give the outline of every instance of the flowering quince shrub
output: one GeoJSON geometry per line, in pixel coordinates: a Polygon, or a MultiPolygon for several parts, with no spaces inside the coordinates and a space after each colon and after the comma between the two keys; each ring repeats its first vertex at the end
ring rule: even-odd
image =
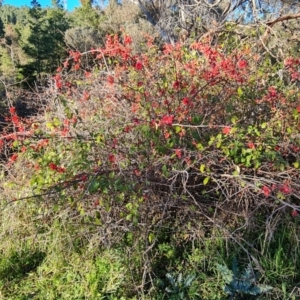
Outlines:
{"type": "MultiPolygon", "coordinates": [[[[10,119],[13,129],[10,133],[3,133],[1,141],[9,144],[13,151],[8,163],[11,169],[18,159],[26,163],[30,177],[26,189],[26,194],[54,200],[56,209],[65,207],[73,219],[77,216],[90,224],[102,225],[112,219],[118,224],[112,228],[118,236],[123,233],[127,244],[133,243],[135,230],[142,231],[148,243],[155,243],[154,230],[158,219],[165,223],[177,216],[177,222],[184,224],[188,215],[191,224],[196,226],[199,218],[213,224],[217,215],[224,210],[242,218],[254,218],[253,212],[263,206],[264,213],[281,212],[291,218],[297,218],[299,209],[299,177],[300,149],[299,136],[300,92],[298,86],[300,61],[294,58],[287,58],[284,63],[273,66],[268,59],[253,53],[249,47],[243,46],[227,53],[220,45],[212,46],[209,40],[196,41],[189,45],[179,43],[158,48],[149,36],[146,40],[148,50],[138,55],[131,50],[131,38],[125,36],[122,41],[116,36],[108,36],[105,46],[85,53],[72,52],[53,77],[53,86],[49,91],[49,99],[43,122],[23,124],[11,109],[10,119]],[[91,62],[89,69],[84,69],[87,60],[91,62]],[[279,70],[283,76],[272,75],[279,70]]],[[[179,239],[190,239],[188,232],[179,239]]],[[[48,209],[49,201],[45,201],[41,205],[48,209]]]]}
{"type": "MultiPolygon", "coordinates": [[[[216,207],[228,201],[235,205],[237,199],[255,203],[260,198],[266,201],[279,202],[296,210],[299,188],[296,182],[299,177],[299,144],[298,139],[300,106],[298,89],[299,59],[287,58],[283,65],[273,66],[266,60],[251,52],[250,48],[245,46],[227,53],[219,46],[212,46],[209,40],[194,42],[188,46],[179,43],[158,49],[150,37],[146,39],[148,51],[141,54],[134,54],[131,48],[131,39],[126,35],[122,41],[116,36],[108,36],[105,47],[91,50],[85,53],[72,52],[53,77],[52,97],[43,124],[33,125],[26,133],[30,137],[18,136],[26,130],[20,123],[12,108],[10,119],[15,129],[12,134],[13,146],[23,155],[34,170],[30,183],[34,193],[41,193],[49,188],[61,192],[60,199],[73,199],[67,188],[79,189],[82,197],[88,193],[98,204],[98,193],[108,200],[113,189],[124,202],[126,192],[136,191],[137,205],[145,204],[144,190],[160,190],[159,186],[167,185],[178,201],[182,194],[193,200],[194,205],[202,207],[201,195],[214,200],[216,207]],[[270,74],[275,68],[281,69],[284,80],[270,74]],[[81,68],[87,57],[92,62],[88,71],[81,68]],[[280,171],[287,175],[279,176],[280,171]],[[227,192],[230,185],[232,192],[227,192]]],[[[137,221],[138,213],[126,209],[121,214],[125,219],[137,221]]],[[[11,164],[17,160],[19,154],[15,151],[7,163],[11,164]]],[[[1,140],[9,140],[10,134],[1,140]]]]}
{"type": "MultiPolygon", "coordinates": [[[[14,195],[8,201],[36,199],[48,225],[48,216],[57,215],[58,219],[64,217],[73,224],[95,225],[100,231],[107,226],[112,234],[109,243],[123,241],[129,246],[141,243],[138,239],[144,238],[142,252],[146,251],[149,260],[156,257],[147,247],[154,247],[160,236],[160,224],[182,227],[176,239],[185,242],[193,239],[192,228],[205,221],[229,233],[233,240],[243,234],[244,224],[255,223],[256,211],[265,224],[275,222],[279,214],[289,221],[297,222],[299,211],[299,180],[300,154],[299,131],[300,98],[299,83],[300,61],[296,58],[287,58],[284,62],[272,65],[268,57],[260,56],[245,45],[226,52],[224,47],[213,45],[209,40],[195,41],[189,45],[179,43],[158,48],[150,37],[146,38],[147,51],[139,54],[133,52],[130,37],[125,35],[122,40],[115,36],[108,36],[105,46],[82,53],[71,51],[69,57],[58,69],[52,80],[52,84],[44,95],[47,106],[43,115],[29,119],[19,118],[13,105],[7,115],[8,127],[1,132],[0,145],[6,156],[1,175],[7,178],[4,189],[8,195],[14,195]],[[236,230],[232,233],[228,231],[232,223],[227,227],[228,218],[231,214],[238,217],[236,230]],[[26,171],[18,175],[21,165],[26,171]]],[[[172,259],[174,252],[166,250],[165,256],[172,259]]],[[[137,276],[139,278],[147,278],[148,272],[137,276]]]]}

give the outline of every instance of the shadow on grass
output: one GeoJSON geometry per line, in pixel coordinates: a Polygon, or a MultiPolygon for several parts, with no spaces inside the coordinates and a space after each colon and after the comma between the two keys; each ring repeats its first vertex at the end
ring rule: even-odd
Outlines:
{"type": "Polygon", "coordinates": [[[26,249],[21,251],[14,251],[7,257],[0,258],[0,281],[5,282],[17,280],[21,280],[22,278],[26,277],[28,273],[35,271],[45,258],[46,254],[37,250],[33,251],[29,249],[26,249]]]}

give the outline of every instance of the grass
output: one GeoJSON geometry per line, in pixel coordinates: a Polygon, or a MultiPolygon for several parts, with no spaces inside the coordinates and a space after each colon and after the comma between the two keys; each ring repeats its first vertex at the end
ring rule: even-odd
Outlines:
{"type": "MultiPolygon", "coordinates": [[[[1,218],[2,232],[0,236],[0,289],[2,299],[171,299],[166,289],[171,287],[166,275],[170,274],[176,279],[181,273],[184,279],[191,275],[196,276],[186,291],[191,299],[227,299],[223,290],[225,283],[217,268],[218,264],[230,266],[235,257],[243,270],[249,263],[259,274],[259,283],[272,286],[273,290],[259,299],[293,299],[300,281],[299,268],[299,257],[300,253],[298,219],[286,215],[284,211],[274,219],[267,219],[269,226],[265,226],[263,215],[258,213],[258,222],[254,225],[259,229],[254,232],[250,230],[239,230],[236,235],[227,236],[228,231],[220,228],[206,226],[204,222],[183,222],[166,220],[158,227],[146,228],[138,224],[131,227],[131,231],[124,230],[115,223],[103,227],[87,222],[80,215],[72,213],[67,205],[55,214],[45,208],[51,204],[43,205],[39,199],[8,204],[2,203],[1,218]],[[150,232],[155,232],[155,237],[150,236],[150,232]]],[[[11,195],[14,191],[7,189],[4,191],[11,195]]]]}
{"type": "MultiPolygon", "coordinates": [[[[156,244],[150,249],[142,243],[139,236],[134,236],[131,243],[126,245],[122,241],[106,249],[99,246],[100,233],[96,231],[92,232],[83,225],[75,225],[61,216],[60,220],[54,220],[41,234],[36,226],[36,220],[28,220],[28,216],[32,215],[33,206],[26,208],[24,204],[22,215],[15,206],[6,207],[2,214],[10,214],[14,223],[6,223],[6,229],[13,225],[12,235],[20,237],[13,240],[10,234],[1,234],[0,252],[1,250],[0,269],[1,295],[3,299],[170,299],[166,289],[169,285],[166,274],[170,273],[176,278],[180,273],[184,278],[191,275],[196,276],[187,290],[190,299],[226,299],[223,289],[224,282],[216,267],[217,264],[230,265],[234,256],[238,259],[242,268],[249,263],[258,271],[262,271],[259,278],[260,282],[275,287],[271,294],[260,299],[287,299],[300,281],[298,256],[300,255],[297,238],[298,224],[296,220],[282,221],[268,238],[268,244],[262,232],[256,243],[257,249],[246,248],[240,249],[239,244],[224,237],[221,231],[213,230],[209,236],[202,235],[184,240],[178,240],[178,230],[164,230],[156,244]],[[23,227],[25,214],[27,223],[26,231],[23,227]],[[151,269],[146,273],[145,268],[151,269]]],[[[201,225],[196,231],[194,227],[195,232],[201,232],[201,225]]]]}

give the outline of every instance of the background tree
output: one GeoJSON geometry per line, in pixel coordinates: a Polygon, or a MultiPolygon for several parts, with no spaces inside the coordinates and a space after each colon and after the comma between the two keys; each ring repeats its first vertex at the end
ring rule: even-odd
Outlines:
{"type": "Polygon", "coordinates": [[[22,33],[22,48],[27,55],[31,58],[31,61],[25,65],[21,64],[21,72],[25,78],[28,77],[35,79],[39,75],[50,73],[54,70],[66,54],[66,46],[63,39],[64,33],[69,27],[69,21],[66,17],[66,13],[63,9],[58,7],[54,8],[42,9],[36,2],[29,12],[30,18],[31,18],[27,27],[29,32],[28,37],[24,29],[22,33]]]}
{"type": "Polygon", "coordinates": [[[95,48],[103,44],[103,35],[101,35],[101,32],[94,29],[90,27],[72,27],[65,32],[64,37],[65,42],[68,47],[72,48],[81,52],[84,52],[89,50],[94,47],[95,48]]]}
{"type": "Polygon", "coordinates": [[[4,24],[1,18],[0,19],[0,39],[4,37],[5,33],[5,29],[4,24]]]}
{"type": "Polygon", "coordinates": [[[199,36],[213,30],[219,30],[223,26],[225,22],[230,21],[240,24],[263,22],[270,19],[275,18],[283,14],[298,13],[300,8],[300,4],[298,1],[260,0],[238,0],[234,1],[224,0],[205,0],[201,1],[193,0],[171,0],[167,1],[153,0],[130,0],[134,3],[139,6],[141,10],[149,22],[159,31],[162,38],[168,42],[173,42],[178,39],[183,32],[188,35],[195,34],[199,36]]]}
{"type": "Polygon", "coordinates": [[[72,12],[70,16],[73,21],[74,27],[81,26],[86,27],[90,27],[94,29],[98,29],[99,28],[99,24],[103,21],[103,14],[102,10],[98,7],[94,7],[92,6],[93,2],[90,0],[81,0],[81,7],[77,8],[75,8],[74,12],[72,12]]]}
{"type": "Polygon", "coordinates": [[[60,0],[51,0],[51,3],[52,7],[57,8],[63,9],[64,8],[63,5],[60,0]]]}
{"type": "Polygon", "coordinates": [[[103,32],[118,34],[118,35],[122,34],[122,31],[130,35],[133,40],[133,44],[137,51],[144,38],[145,34],[149,34],[154,35],[155,31],[154,27],[145,19],[139,7],[135,4],[127,0],[123,1],[120,3],[114,0],[109,2],[107,6],[104,10],[105,20],[100,24],[100,28],[105,31],[103,32]]]}

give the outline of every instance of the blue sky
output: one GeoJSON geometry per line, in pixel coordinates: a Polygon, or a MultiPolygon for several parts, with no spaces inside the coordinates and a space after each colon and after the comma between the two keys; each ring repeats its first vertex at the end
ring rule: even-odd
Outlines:
{"type": "MultiPolygon", "coordinates": [[[[30,4],[31,0],[3,0],[3,5],[7,4],[15,6],[30,6],[30,4]]],[[[80,1],[78,0],[66,0],[67,2],[68,11],[69,10],[73,10],[75,6],[76,7],[80,6],[80,1]]],[[[52,5],[51,4],[51,0],[38,0],[38,1],[43,7],[52,5]]]]}

